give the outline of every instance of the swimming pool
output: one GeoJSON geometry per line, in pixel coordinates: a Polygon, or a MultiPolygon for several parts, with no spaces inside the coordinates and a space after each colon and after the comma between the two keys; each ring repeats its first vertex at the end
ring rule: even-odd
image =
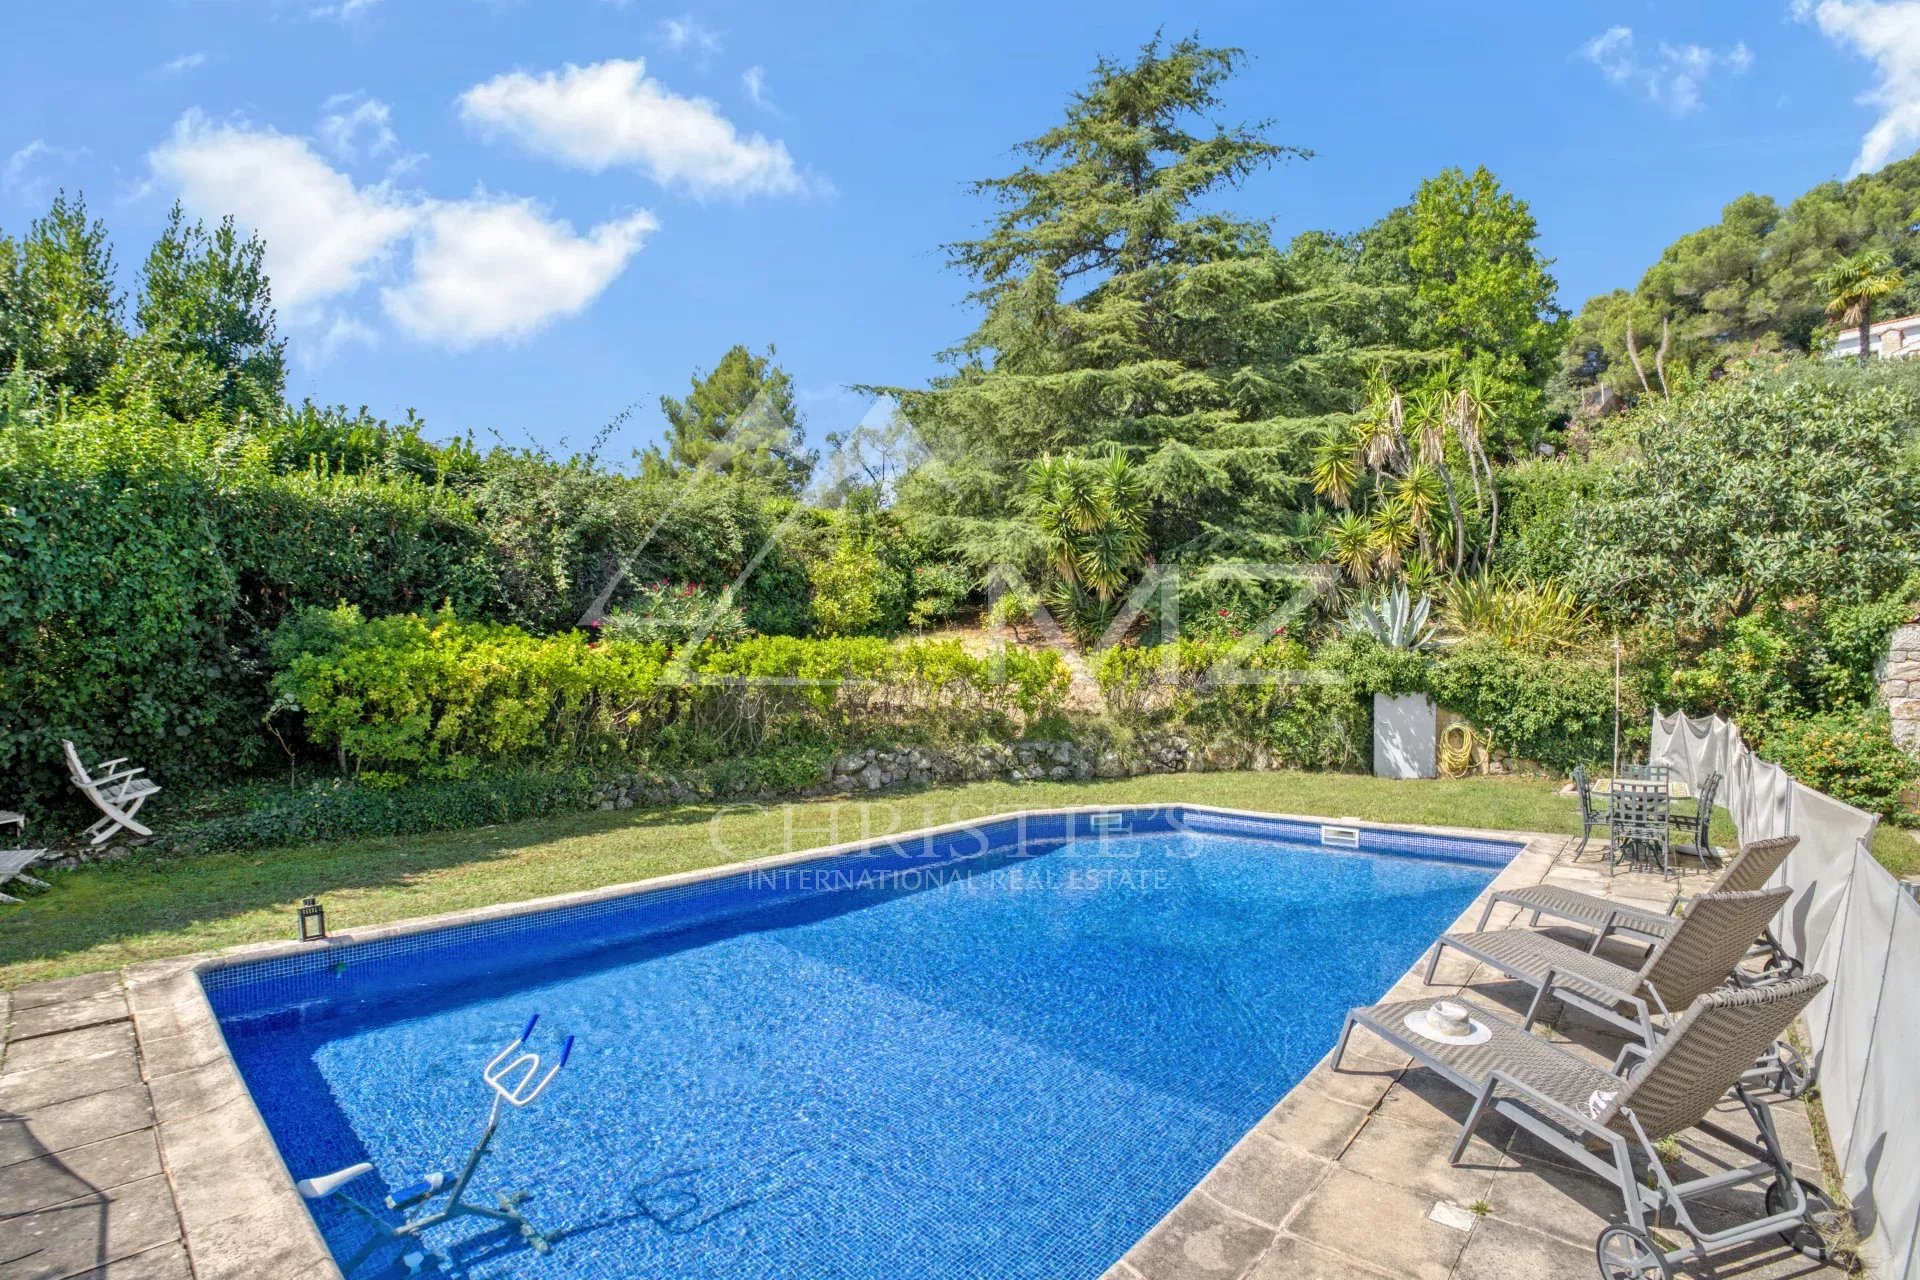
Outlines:
{"type": "MultiPolygon", "coordinates": [[[[529,1188],[528,1216],[559,1239],[544,1257],[470,1219],[432,1234],[469,1276],[810,1278],[1097,1277],[1164,1214],[1332,1045],[1347,1007],[1378,997],[1521,847],[1361,828],[1355,849],[1323,846],[1320,826],[1183,809],[1026,817],[561,909],[213,969],[201,976],[235,1059],[294,1177],[371,1160],[378,1173],[354,1185],[370,1201],[423,1172],[456,1164],[476,1138],[488,1098],[478,1068],[537,1010],[546,1044],[573,1033],[580,1046],[548,1095],[508,1120],[474,1187],[487,1193],[529,1188]]],[[[334,1201],[312,1208],[335,1256],[348,1257],[368,1232],[334,1201]]]]}

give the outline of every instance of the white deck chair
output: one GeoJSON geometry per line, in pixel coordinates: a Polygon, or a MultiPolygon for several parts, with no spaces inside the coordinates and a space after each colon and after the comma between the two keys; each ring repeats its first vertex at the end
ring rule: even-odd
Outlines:
{"type": "Polygon", "coordinates": [[[151,830],[137,821],[136,816],[146,799],[162,790],[149,779],[139,777],[144,768],[121,768],[127,760],[123,757],[104,761],[89,771],[71,740],[63,740],[63,748],[73,782],[105,816],[86,830],[91,844],[98,845],[110,840],[121,828],[142,836],[151,836],[151,830]]]}
{"type": "MultiPolygon", "coordinates": [[[[46,849],[19,849],[0,851],[0,903],[16,904],[20,901],[2,891],[6,885],[16,880],[30,886],[43,889],[49,887],[46,883],[24,872],[45,855],[46,849]]],[[[21,813],[0,810],[0,828],[11,826],[18,828],[19,835],[24,836],[26,819],[21,813]]]]}

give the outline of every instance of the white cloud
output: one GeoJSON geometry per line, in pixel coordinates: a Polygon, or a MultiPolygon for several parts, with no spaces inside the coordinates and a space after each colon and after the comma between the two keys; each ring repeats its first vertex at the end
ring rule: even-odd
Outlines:
{"type": "Polygon", "coordinates": [[[351,161],[363,155],[376,156],[392,152],[398,143],[391,125],[391,112],[387,104],[362,93],[335,94],[321,107],[324,113],[317,129],[318,136],[323,145],[338,158],[351,161]]]}
{"type": "Polygon", "coordinates": [[[659,24],[660,37],[674,53],[682,53],[690,50],[703,59],[718,53],[722,50],[721,37],[689,14],[678,18],[668,18],[659,24]]]}
{"type": "Polygon", "coordinates": [[[1623,81],[1631,75],[1633,35],[1630,27],[1614,26],[1584,45],[1584,55],[1599,66],[1608,79],[1617,82],[1623,81]]]}
{"type": "Polygon", "coordinates": [[[181,118],[169,138],[148,155],[154,177],[176,193],[190,214],[209,221],[230,215],[263,239],[276,305],[296,324],[319,302],[353,292],[385,260],[391,248],[413,225],[417,212],[384,187],[361,187],[325,162],[306,139],[240,123],[216,123],[195,109],[181,118]]]}
{"type": "Polygon", "coordinates": [[[1795,0],[1794,14],[1802,20],[1812,18],[1826,36],[1849,46],[1875,64],[1877,83],[1859,100],[1878,109],[1879,116],[1863,138],[1851,171],[1856,174],[1878,168],[1920,145],[1920,0],[1795,0]]]}
{"type": "Polygon", "coordinates": [[[350,22],[363,16],[379,4],[381,0],[337,0],[336,3],[317,5],[308,12],[310,17],[322,19],[333,19],[350,22]]]}
{"type": "Polygon", "coordinates": [[[383,307],[390,319],[411,336],[460,350],[488,340],[519,338],[584,309],[619,275],[659,222],[645,210],[578,235],[566,221],[553,219],[530,200],[494,199],[483,195],[467,201],[434,203],[426,208],[415,238],[411,275],[402,285],[382,290],[383,307]]]}
{"type": "Polygon", "coordinates": [[[57,146],[37,137],[14,151],[0,167],[0,191],[24,203],[35,204],[44,202],[50,195],[52,183],[42,170],[49,165],[58,166],[89,154],[88,149],[57,146]]]}
{"type": "Polygon", "coordinates": [[[678,96],[647,75],[643,60],[633,58],[565,68],[535,76],[518,71],[469,88],[459,99],[463,120],[486,136],[505,135],[529,150],[596,173],[617,165],[636,167],[663,184],[683,185],[697,194],[743,196],[764,193],[798,193],[806,186],[784,144],[755,133],[744,137],[710,100],[678,96]]]}
{"type": "Polygon", "coordinates": [[[756,105],[764,107],[769,105],[766,90],[766,73],[764,68],[756,65],[749,68],[741,74],[742,84],[751,101],[756,105]]]}
{"type": "MultiPolygon", "coordinates": [[[[154,182],[176,193],[190,214],[207,222],[232,214],[239,225],[262,236],[276,303],[286,321],[310,334],[303,357],[323,364],[345,348],[379,340],[361,299],[377,284],[382,312],[394,327],[421,340],[461,350],[487,341],[522,337],[586,308],[617,277],[659,224],[650,211],[638,211],[580,233],[533,201],[483,193],[458,201],[395,190],[389,181],[360,185],[321,156],[313,140],[239,122],[214,122],[197,110],[188,112],[148,158],[154,182]]],[[[330,99],[318,130],[327,145],[349,156],[398,149],[384,105],[357,95],[330,99]]],[[[33,143],[20,163],[24,167],[47,148],[33,143]]]]}
{"type": "Polygon", "coordinates": [[[1631,27],[1614,25],[1582,47],[1582,55],[1595,64],[1610,83],[1636,87],[1653,103],[1675,114],[1689,114],[1702,106],[1702,85],[1722,68],[1734,74],[1744,73],[1752,64],[1752,54],[1743,41],[1723,50],[1692,43],[1677,45],[1660,42],[1651,58],[1642,57],[1631,27]]]}
{"type": "Polygon", "coordinates": [[[208,53],[196,51],[173,58],[156,69],[158,75],[179,75],[207,64],[210,59],[208,53]]]}

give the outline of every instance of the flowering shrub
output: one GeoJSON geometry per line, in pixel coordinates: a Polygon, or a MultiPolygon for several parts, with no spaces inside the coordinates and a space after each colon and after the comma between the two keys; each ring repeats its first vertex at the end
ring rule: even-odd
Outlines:
{"type": "Polygon", "coordinates": [[[1888,819],[1904,821],[1909,815],[1902,797],[1920,776],[1920,767],[1893,741],[1888,713],[1877,710],[1830,712],[1787,721],[1760,731],[1757,750],[1809,787],[1888,819]]]}

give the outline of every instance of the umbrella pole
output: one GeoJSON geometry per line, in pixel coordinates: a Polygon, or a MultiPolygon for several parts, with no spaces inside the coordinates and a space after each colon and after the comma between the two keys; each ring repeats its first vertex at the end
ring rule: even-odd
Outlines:
{"type": "Polygon", "coordinates": [[[1619,777],[1620,759],[1621,716],[1621,644],[1617,630],[1614,637],[1614,654],[1615,660],[1613,722],[1613,764],[1612,777],[1619,777]]]}

